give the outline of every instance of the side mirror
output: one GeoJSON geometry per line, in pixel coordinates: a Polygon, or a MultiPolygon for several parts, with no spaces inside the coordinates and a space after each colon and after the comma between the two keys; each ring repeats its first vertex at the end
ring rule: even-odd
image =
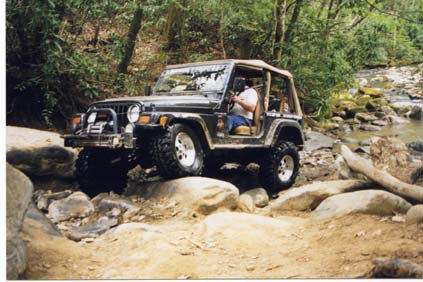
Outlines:
{"type": "Polygon", "coordinates": [[[145,88],[145,96],[150,96],[152,93],[152,89],[150,85],[147,85],[145,88]]]}
{"type": "Polygon", "coordinates": [[[244,78],[240,77],[236,77],[234,78],[233,87],[233,91],[237,92],[241,92],[245,90],[245,88],[246,82],[244,78]]]}

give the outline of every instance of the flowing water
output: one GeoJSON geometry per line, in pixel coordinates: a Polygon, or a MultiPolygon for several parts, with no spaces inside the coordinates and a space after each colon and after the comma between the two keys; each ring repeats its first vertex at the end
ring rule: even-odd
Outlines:
{"type": "MultiPolygon", "coordinates": [[[[383,93],[393,106],[402,107],[419,106],[423,108],[423,99],[410,99],[406,92],[413,91],[421,91],[423,87],[423,64],[420,65],[397,67],[372,69],[359,71],[355,76],[360,85],[373,88],[379,90],[383,93]]],[[[374,136],[397,136],[405,142],[409,142],[419,140],[423,140],[423,120],[410,120],[409,123],[393,125],[382,127],[382,130],[377,132],[357,131],[353,131],[345,135],[345,137],[352,138],[359,141],[367,140],[374,136]]],[[[349,92],[353,94],[357,92],[357,88],[352,88],[349,92]]]]}

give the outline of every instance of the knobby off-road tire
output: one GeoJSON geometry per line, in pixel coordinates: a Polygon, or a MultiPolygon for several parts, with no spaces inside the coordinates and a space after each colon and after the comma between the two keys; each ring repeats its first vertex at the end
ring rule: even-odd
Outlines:
{"type": "Polygon", "coordinates": [[[166,179],[171,179],[180,177],[201,175],[203,164],[204,155],[202,147],[198,138],[194,131],[188,126],[181,124],[175,124],[163,133],[158,135],[151,139],[150,146],[150,152],[161,176],[166,179]]]}
{"type": "Polygon", "coordinates": [[[119,194],[123,193],[127,183],[127,174],[129,169],[133,168],[136,163],[136,156],[132,153],[102,148],[84,148],[79,154],[76,164],[76,175],[81,190],[88,195],[92,197],[102,192],[107,192],[112,191],[119,194]]]}
{"type": "Polygon", "coordinates": [[[276,147],[269,149],[262,158],[260,165],[259,178],[262,185],[267,191],[270,194],[275,194],[282,190],[290,187],[294,184],[299,172],[299,155],[296,146],[290,142],[282,142],[276,147]]]}

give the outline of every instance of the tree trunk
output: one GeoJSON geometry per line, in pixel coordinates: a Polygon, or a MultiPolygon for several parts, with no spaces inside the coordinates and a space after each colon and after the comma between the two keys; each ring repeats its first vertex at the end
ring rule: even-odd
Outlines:
{"type": "Polygon", "coordinates": [[[166,29],[167,47],[166,45],[168,51],[175,51],[180,49],[182,45],[182,39],[183,19],[184,17],[182,8],[180,4],[173,0],[169,5],[167,18],[166,29]]]}
{"type": "Polygon", "coordinates": [[[224,22],[223,24],[224,16],[224,5],[223,0],[220,0],[220,28],[219,33],[220,39],[220,43],[222,50],[223,59],[226,59],[226,52],[224,44],[224,22]]]}
{"type": "Polygon", "coordinates": [[[271,34],[271,41],[270,52],[272,56],[272,58],[275,53],[275,50],[276,34],[278,23],[277,10],[278,12],[278,0],[274,0],[273,15],[273,24],[271,34]]]}
{"type": "Polygon", "coordinates": [[[296,0],[296,3],[291,19],[285,34],[285,41],[284,39],[285,44],[291,42],[293,38],[293,33],[301,11],[303,0],[296,0]]]}
{"type": "Polygon", "coordinates": [[[132,57],[134,49],[137,36],[138,33],[141,27],[142,17],[142,10],[140,6],[138,6],[134,14],[129,30],[124,54],[120,63],[118,67],[118,72],[121,73],[126,73],[132,57]]]}
{"type": "Polygon", "coordinates": [[[342,144],[341,149],[341,154],[345,159],[348,165],[352,170],[360,173],[377,183],[391,192],[400,196],[414,200],[418,202],[423,203],[423,187],[406,183],[399,180],[385,171],[377,169],[373,166],[370,160],[361,157],[355,154],[346,146],[342,144]]]}
{"type": "Polygon", "coordinates": [[[286,19],[286,0],[281,0],[280,5],[280,33],[279,48],[277,56],[277,60],[279,61],[282,59],[282,55],[283,45],[285,38],[285,31],[286,27],[285,23],[286,19]]]}

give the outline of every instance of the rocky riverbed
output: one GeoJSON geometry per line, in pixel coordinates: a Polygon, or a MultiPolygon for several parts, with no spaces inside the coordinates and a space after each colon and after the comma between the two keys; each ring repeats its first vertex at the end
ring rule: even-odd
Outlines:
{"type": "MultiPolygon", "coordinates": [[[[422,121],[414,118],[413,109],[420,106],[417,96],[421,73],[407,67],[358,73],[362,85],[348,98],[340,101],[335,105],[331,122],[322,127],[313,126],[305,131],[307,141],[301,156],[300,174],[294,187],[275,195],[268,195],[257,182],[257,165],[225,164],[213,178],[191,177],[164,182],[152,171],[146,171],[138,167],[129,173],[129,184],[124,194],[103,193],[91,198],[80,192],[74,178],[73,165],[78,152],[64,147],[57,133],[7,126],[7,278],[46,279],[206,278],[321,278],[384,277],[380,272],[376,273],[378,258],[399,259],[416,267],[423,265],[423,203],[391,193],[363,175],[351,170],[340,153],[340,144],[344,142],[379,169],[387,172],[405,183],[423,185],[423,136],[422,121]],[[411,125],[416,126],[411,135],[385,136],[383,129],[411,125]],[[398,99],[388,95],[393,89],[403,89],[396,94],[410,102],[406,110],[397,106],[398,99]],[[404,76],[399,83],[398,73],[404,76]],[[364,135],[357,138],[357,132],[364,135]]],[[[418,271],[407,277],[419,277],[418,271]]]]}

